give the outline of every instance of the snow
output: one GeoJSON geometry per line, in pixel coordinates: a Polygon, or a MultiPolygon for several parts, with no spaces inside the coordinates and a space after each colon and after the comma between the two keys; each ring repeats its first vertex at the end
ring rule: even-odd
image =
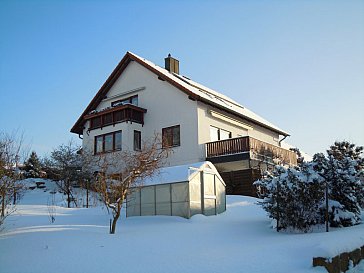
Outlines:
{"type": "Polygon", "coordinates": [[[206,169],[209,169],[221,178],[218,172],[215,167],[211,162],[207,161],[198,162],[189,164],[161,168],[159,172],[152,177],[147,179],[143,180],[143,185],[146,186],[151,185],[164,184],[189,181],[196,173],[198,171],[206,169]]]}
{"type": "MultiPolygon", "coordinates": [[[[328,233],[312,233],[304,234],[278,233],[270,227],[270,221],[261,207],[256,204],[257,199],[243,196],[227,196],[227,211],[221,215],[208,217],[200,215],[193,216],[190,220],[178,217],[156,216],[125,218],[125,210],[114,235],[108,234],[110,216],[103,207],[83,208],[68,208],[56,206],[55,222],[50,224],[47,205],[52,187],[52,182],[46,181],[47,191],[36,189],[26,193],[18,206],[15,214],[7,218],[4,229],[0,233],[0,272],[13,273],[44,273],[85,272],[89,273],[110,272],[193,272],[283,272],[326,272],[323,268],[312,268],[312,258],[318,256],[332,257],[343,251],[351,250],[364,244],[364,224],[348,228],[333,229],[328,233]]],[[[64,205],[63,195],[58,193],[55,195],[55,204],[64,205]]],[[[363,262],[351,271],[354,272],[364,267],[363,262]]]]}

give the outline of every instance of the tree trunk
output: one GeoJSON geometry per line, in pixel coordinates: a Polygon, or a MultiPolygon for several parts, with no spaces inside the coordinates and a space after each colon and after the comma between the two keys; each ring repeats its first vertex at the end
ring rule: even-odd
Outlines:
{"type": "Polygon", "coordinates": [[[113,217],[112,225],[111,227],[110,234],[115,234],[116,226],[118,218],[119,219],[121,212],[121,211],[123,200],[121,201],[119,201],[117,205],[117,208],[113,217]]]}
{"type": "Polygon", "coordinates": [[[15,187],[14,186],[13,199],[13,205],[15,205],[17,200],[17,192],[15,187]]]}
{"type": "Polygon", "coordinates": [[[90,182],[86,181],[86,208],[90,207],[89,206],[89,183],[90,182]]]}
{"type": "Polygon", "coordinates": [[[328,209],[329,211],[328,198],[329,200],[328,193],[328,183],[326,180],[325,187],[325,218],[326,232],[329,232],[329,214],[328,209]]]}
{"type": "Polygon", "coordinates": [[[4,217],[5,215],[5,195],[6,194],[2,193],[2,202],[1,207],[2,205],[1,213],[1,217],[4,217]]]}
{"type": "Polygon", "coordinates": [[[110,229],[110,234],[115,234],[116,227],[117,221],[118,220],[120,215],[120,211],[118,211],[114,216],[112,222],[111,231],[110,229]]]}
{"type": "Polygon", "coordinates": [[[70,187],[68,179],[67,178],[66,183],[65,187],[66,185],[67,199],[67,207],[70,208],[71,199],[69,198],[71,197],[70,194],[70,187]]]}
{"type": "Polygon", "coordinates": [[[280,204],[280,185],[278,181],[277,183],[277,201],[276,199],[277,205],[277,225],[276,229],[278,233],[280,230],[280,212],[279,208],[280,204]]]}

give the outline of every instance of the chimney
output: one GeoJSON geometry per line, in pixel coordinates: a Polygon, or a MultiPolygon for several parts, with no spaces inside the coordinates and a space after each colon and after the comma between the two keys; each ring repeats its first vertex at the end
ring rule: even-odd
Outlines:
{"type": "Polygon", "coordinates": [[[179,61],[171,56],[169,53],[167,58],[165,58],[165,69],[173,73],[179,74],[179,61]]]}

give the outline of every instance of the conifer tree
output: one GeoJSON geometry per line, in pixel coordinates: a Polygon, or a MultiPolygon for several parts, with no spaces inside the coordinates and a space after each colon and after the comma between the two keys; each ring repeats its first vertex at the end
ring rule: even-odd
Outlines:
{"type": "Polygon", "coordinates": [[[31,155],[25,163],[26,176],[29,177],[36,178],[41,176],[41,170],[42,170],[40,161],[35,151],[32,151],[31,155]]]}
{"type": "Polygon", "coordinates": [[[363,182],[360,178],[360,176],[364,167],[364,160],[361,156],[364,147],[358,147],[346,141],[341,142],[335,142],[327,152],[327,158],[322,154],[316,154],[313,160],[316,170],[325,180],[328,186],[328,191],[330,220],[330,225],[335,227],[340,226],[350,226],[360,223],[361,219],[361,204],[363,204],[364,190],[363,182]]]}

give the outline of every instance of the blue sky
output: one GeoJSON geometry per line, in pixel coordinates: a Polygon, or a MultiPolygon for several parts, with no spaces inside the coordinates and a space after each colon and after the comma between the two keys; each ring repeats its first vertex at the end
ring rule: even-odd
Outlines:
{"type": "Polygon", "coordinates": [[[229,96],[291,134],[287,141],[312,154],[326,150],[335,140],[348,140],[360,145],[364,144],[364,1],[139,1],[2,1],[0,3],[0,131],[10,132],[16,130],[24,131],[27,142],[41,155],[47,154],[55,147],[77,136],[68,132],[74,123],[125,53],[129,50],[162,66],[168,52],[180,60],[180,73],[189,77],[229,96]]]}

